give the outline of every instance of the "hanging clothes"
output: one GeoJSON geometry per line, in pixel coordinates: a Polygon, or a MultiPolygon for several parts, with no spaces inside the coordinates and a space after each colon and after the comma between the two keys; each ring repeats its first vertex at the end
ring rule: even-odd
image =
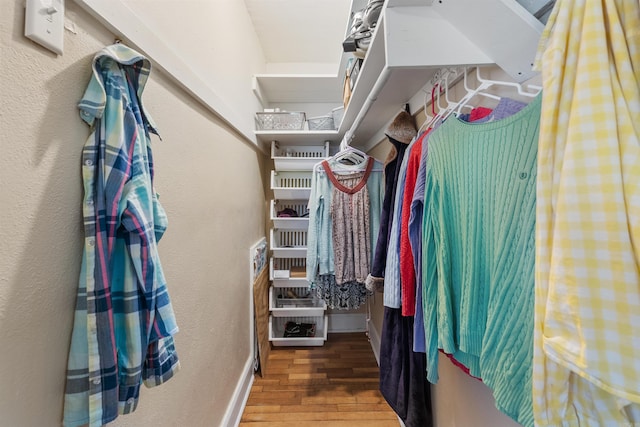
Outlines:
{"type": "Polygon", "coordinates": [[[426,378],[426,364],[425,353],[413,352],[413,340],[414,318],[410,316],[402,316],[400,309],[385,307],[381,335],[379,376],[380,374],[380,392],[390,406],[402,420],[406,427],[428,427],[433,426],[430,386],[426,378]]]}
{"type": "Polygon", "coordinates": [[[387,137],[392,146],[385,164],[384,172],[385,182],[385,190],[378,237],[375,247],[371,271],[366,283],[367,288],[372,291],[382,291],[383,289],[389,239],[392,223],[396,189],[400,168],[407,146],[418,133],[412,116],[405,111],[401,111],[394,119],[386,132],[387,137]]]}
{"type": "Polygon", "coordinates": [[[450,354],[470,370],[470,374],[481,379],[493,392],[497,408],[524,426],[533,426],[531,395],[531,373],[533,318],[535,199],[537,142],[539,129],[541,95],[524,108],[509,118],[481,124],[467,123],[452,117],[429,135],[424,202],[422,256],[424,322],[428,380],[437,383],[438,349],[450,354]]]}
{"type": "MultiPolygon", "coordinates": [[[[422,226],[426,171],[428,148],[428,134],[441,125],[441,120],[433,124],[433,129],[429,129],[422,142],[421,156],[417,172],[415,186],[411,201],[407,230],[416,277],[416,301],[414,329],[414,351],[426,352],[424,340],[425,336],[423,317],[422,294],[422,226]]],[[[523,108],[528,104],[505,97],[502,97],[495,108],[486,116],[481,116],[473,123],[481,123],[508,118],[523,108]]]]}
{"type": "Polygon", "coordinates": [[[640,5],[637,0],[558,0],[541,37],[536,65],[543,75],[543,98],[539,155],[537,205],[534,370],[534,410],[537,426],[640,426],[640,5]]]}
{"type": "Polygon", "coordinates": [[[153,188],[154,172],[149,132],[157,133],[150,117],[142,106],[141,98],[150,70],[150,62],[143,56],[122,44],[115,44],[100,51],[93,59],[93,74],[79,106],[81,118],[91,126],[92,132],[83,149],[82,158],[84,233],[84,248],[68,365],[64,407],[64,426],[71,427],[86,425],[97,427],[112,421],[119,415],[133,412],[138,404],[141,382],[150,387],[160,385],[171,378],[180,367],[172,336],[178,331],[156,245],[167,227],[167,219],[153,188]]]}
{"type": "Polygon", "coordinates": [[[367,180],[371,172],[374,162],[370,157],[364,172],[346,176],[334,175],[327,161],[321,162],[325,172],[333,184],[332,201],[330,211],[331,216],[336,284],[341,285],[350,281],[364,282],[369,271],[371,254],[369,209],[370,200],[366,185],[367,180]]]}
{"type": "Polygon", "coordinates": [[[395,194],[391,218],[391,226],[387,248],[386,265],[385,267],[384,278],[383,302],[385,307],[396,308],[400,309],[402,300],[401,291],[402,290],[400,272],[400,232],[404,187],[409,157],[407,154],[416,142],[414,139],[407,147],[398,171],[395,194]]]}
{"type": "MultiPolygon", "coordinates": [[[[402,312],[404,316],[414,316],[416,312],[416,270],[414,254],[411,247],[411,241],[409,235],[409,221],[411,217],[412,205],[418,173],[423,156],[422,146],[425,138],[429,130],[420,135],[410,150],[402,199],[402,204],[400,224],[400,276],[402,305],[402,312]]],[[[476,107],[471,112],[467,121],[472,122],[478,121],[492,114],[493,110],[485,107],[476,107]]],[[[420,240],[417,236],[415,243],[420,240]]],[[[415,235],[420,237],[420,232],[415,235]]]]}
{"type": "Polygon", "coordinates": [[[377,238],[382,200],[382,184],[381,163],[372,158],[368,158],[365,171],[361,165],[347,165],[331,159],[322,162],[320,167],[314,168],[309,203],[309,225],[307,237],[307,251],[306,276],[319,298],[323,299],[331,309],[355,309],[365,303],[369,294],[364,284],[369,271],[372,255],[371,250],[377,238]]]}
{"type": "Polygon", "coordinates": [[[424,139],[428,132],[424,132],[418,138],[409,152],[405,182],[405,186],[402,197],[402,212],[400,221],[400,254],[399,258],[400,266],[401,300],[402,312],[403,316],[414,316],[416,311],[416,270],[414,264],[414,260],[409,238],[408,226],[416,180],[422,154],[422,148],[424,139]]]}
{"type": "MultiPolygon", "coordinates": [[[[430,390],[425,373],[425,354],[413,353],[413,337],[414,321],[413,317],[403,317],[401,309],[400,254],[400,219],[406,173],[409,156],[404,154],[399,170],[397,179],[393,212],[390,229],[384,280],[384,315],[381,334],[380,355],[380,388],[381,394],[402,420],[406,427],[423,427],[432,425],[430,390]]],[[[416,141],[412,141],[404,152],[410,151],[416,141]]]]}

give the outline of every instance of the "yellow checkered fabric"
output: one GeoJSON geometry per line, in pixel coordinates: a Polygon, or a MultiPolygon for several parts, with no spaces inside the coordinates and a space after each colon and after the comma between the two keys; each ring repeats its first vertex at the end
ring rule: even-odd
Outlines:
{"type": "Polygon", "coordinates": [[[543,73],[543,98],[538,163],[536,251],[536,285],[533,388],[534,412],[537,426],[640,426],[640,4],[638,0],[558,0],[542,35],[536,65],[543,73]]]}

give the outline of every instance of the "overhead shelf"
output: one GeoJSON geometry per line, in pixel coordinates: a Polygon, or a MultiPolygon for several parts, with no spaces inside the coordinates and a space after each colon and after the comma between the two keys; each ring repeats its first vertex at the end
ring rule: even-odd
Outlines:
{"type": "MultiPolygon", "coordinates": [[[[326,136],[328,141],[339,143],[347,133],[353,145],[368,148],[380,131],[434,76],[440,68],[497,64],[516,81],[521,82],[533,77],[532,64],[543,25],[515,0],[442,0],[388,0],[379,20],[338,131],[326,136]]],[[[260,140],[295,138],[317,142],[317,133],[302,132],[297,135],[281,132],[267,136],[263,131],[255,133],[260,140]]],[[[272,92],[263,89],[263,94],[269,93],[269,101],[295,95],[295,90],[276,89],[274,83],[272,92]]],[[[328,93],[337,89],[340,95],[332,102],[341,102],[342,76],[336,76],[333,84],[328,76],[323,82],[332,88],[328,93]]],[[[304,90],[297,94],[296,102],[317,102],[317,94],[311,96],[304,90]]],[[[256,77],[261,87],[266,87],[270,79],[264,75],[256,77]]],[[[300,83],[294,78],[292,86],[300,83]]],[[[287,84],[282,79],[278,84],[287,84]]]]}
{"type": "Polygon", "coordinates": [[[263,105],[283,103],[315,102],[320,103],[332,103],[339,102],[342,98],[342,88],[337,82],[338,76],[335,74],[256,74],[253,79],[253,89],[257,96],[263,100],[263,105]]]}
{"type": "Polygon", "coordinates": [[[344,116],[340,131],[345,132],[350,129],[353,137],[352,144],[360,146],[366,145],[382,126],[389,122],[415,94],[422,89],[442,66],[451,66],[489,64],[494,62],[481,49],[470,41],[464,34],[436,12],[433,7],[425,6],[389,7],[382,16],[362,67],[344,116]]]}
{"type": "Polygon", "coordinates": [[[338,130],[317,130],[313,131],[303,130],[295,131],[273,130],[256,130],[255,134],[258,140],[264,144],[268,145],[272,141],[276,141],[288,145],[322,145],[325,141],[329,141],[331,143],[339,143],[342,137],[338,130]]]}

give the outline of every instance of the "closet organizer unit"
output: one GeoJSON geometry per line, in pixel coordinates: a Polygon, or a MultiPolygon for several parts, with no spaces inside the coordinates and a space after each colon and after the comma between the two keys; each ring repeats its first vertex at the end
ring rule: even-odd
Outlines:
{"type": "Polygon", "coordinates": [[[319,145],[297,145],[293,142],[280,143],[276,141],[271,141],[271,155],[275,168],[271,173],[271,187],[274,199],[270,201],[270,217],[274,226],[270,231],[271,252],[270,265],[270,279],[272,284],[269,296],[270,315],[269,326],[269,338],[274,346],[322,346],[327,338],[328,318],[325,314],[326,304],[313,293],[305,276],[306,269],[307,235],[309,221],[307,207],[311,186],[311,172],[316,163],[329,156],[329,141],[319,145]]]}
{"type": "MultiPolygon", "coordinates": [[[[473,0],[440,1],[424,0],[386,0],[358,77],[338,130],[298,131],[257,130],[255,134],[259,143],[271,143],[271,152],[276,168],[271,174],[271,187],[275,194],[270,206],[270,216],[274,224],[271,234],[271,249],[270,272],[273,288],[271,338],[275,345],[323,344],[327,329],[326,319],[316,318],[316,335],[311,338],[284,338],[284,327],[291,317],[299,321],[304,317],[292,317],[290,311],[279,311],[277,296],[283,296],[280,288],[307,289],[309,285],[302,274],[305,264],[307,219],[303,216],[310,190],[311,165],[320,160],[309,147],[327,140],[336,145],[347,135],[351,144],[366,151],[385,138],[384,130],[404,104],[409,103],[413,112],[422,107],[425,89],[431,90],[430,83],[444,67],[497,64],[519,83],[533,76],[531,66],[543,25],[515,0],[488,0],[480,2],[473,0]],[[299,215],[285,218],[277,214],[288,207],[299,215]],[[500,25],[486,25],[490,22],[500,25]]],[[[347,55],[343,55],[343,62],[337,75],[311,74],[256,74],[253,81],[254,94],[265,108],[284,103],[309,106],[308,111],[318,109],[314,104],[338,103],[342,101],[343,71],[347,55]]],[[[318,147],[324,156],[328,156],[326,144],[318,147]]],[[[359,3],[353,1],[352,10],[359,10],[359,3]]],[[[307,308],[293,306],[290,310],[307,308]]]]}

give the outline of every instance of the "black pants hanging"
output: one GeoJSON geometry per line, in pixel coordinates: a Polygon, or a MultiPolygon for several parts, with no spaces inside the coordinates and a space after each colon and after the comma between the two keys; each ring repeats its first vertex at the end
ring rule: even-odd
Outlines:
{"type": "Polygon", "coordinates": [[[402,317],[400,309],[396,309],[385,307],[380,350],[380,390],[384,398],[404,423],[406,427],[429,427],[433,425],[431,405],[430,386],[426,378],[426,366],[425,353],[413,353],[413,317],[402,317]]]}

